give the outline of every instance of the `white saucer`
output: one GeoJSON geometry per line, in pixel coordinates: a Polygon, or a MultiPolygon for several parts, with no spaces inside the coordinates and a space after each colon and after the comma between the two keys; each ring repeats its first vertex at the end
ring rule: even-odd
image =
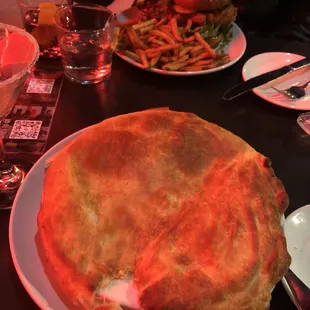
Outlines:
{"type": "MultiPolygon", "coordinates": [[[[298,100],[292,100],[280,94],[270,87],[272,86],[278,89],[283,90],[295,85],[300,85],[310,80],[310,64],[309,66],[279,78],[273,81],[256,88],[252,91],[263,99],[271,103],[285,108],[297,110],[310,110],[310,87],[308,91],[308,95],[298,100]]],[[[289,53],[275,52],[258,54],[247,61],[244,65],[242,71],[242,76],[245,81],[249,79],[264,73],[284,66],[302,59],[304,56],[289,53]]]]}
{"type": "MultiPolygon", "coordinates": [[[[310,205],[307,205],[298,209],[289,215],[286,219],[284,225],[284,233],[287,241],[287,245],[288,251],[292,258],[292,262],[290,267],[293,272],[310,288],[310,205]]],[[[282,282],[287,292],[294,303],[295,303],[292,293],[285,279],[283,277],[282,282]]]]}

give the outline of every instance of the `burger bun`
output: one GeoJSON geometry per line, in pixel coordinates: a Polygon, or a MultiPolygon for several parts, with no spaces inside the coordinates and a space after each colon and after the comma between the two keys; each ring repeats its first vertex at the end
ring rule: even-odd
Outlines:
{"type": "Polygon", "coordinates": [[[202,11],[206,10],[209,11],[221,9],[229,5],[232,2],[229,0],[174,0],[175,3],[180,6],[187,10],[192,11],[202,11]]]}

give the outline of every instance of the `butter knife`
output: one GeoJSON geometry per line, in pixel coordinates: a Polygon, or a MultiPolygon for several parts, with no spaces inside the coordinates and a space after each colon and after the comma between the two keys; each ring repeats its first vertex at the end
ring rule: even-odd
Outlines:
{"type": "Polygon", "coordinates": [[[257,87],[265,84],[279,77],[287,74],[302,68],[310,64],[310,56],[298,61],[291,64],[269,72],[263,74],[250,79],[235,86],[230,89],[224,93],[223,98],[225,100],[230,100],[235,98],[257,87]]]}

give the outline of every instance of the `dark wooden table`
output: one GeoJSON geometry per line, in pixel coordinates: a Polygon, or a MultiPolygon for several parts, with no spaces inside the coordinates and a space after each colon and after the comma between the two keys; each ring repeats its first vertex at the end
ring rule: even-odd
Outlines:
{"type": "MultiPolygon", "coordinates": [[[[291,202],[287,214],[310,202],[310,137],[304,136],[297,126],[296,119],[301,112],[280,108],[262,100],[251,93],[246,94],[233,101],[227,102],[222,100],[223,92],[241,80],[241,69],[244,63],[251,57],[256,54],[269,51],[279,51],[292,52],[304,55],[310,54],[309,45],[290,42],[278,41],[268,38],[259,38],[248,36],[248,48],[243,58],[235,65],[223,71],[209,75],[193,77],[175,77],[163,76],[143,71],[128,64],[117,57],[114,58],[113,73],[110,83],[93,86],[81,86],[65,81],[54,120],[49,142],[49,147],[53,145],[70,134],[84,127],[91,125],[111,116],[155,107],[167,106],[174,110],[192,112],[208,121],[213,122],[229,130],[243,138],[258,151],[271,158],[276,174],[283,182],[290,197],[291,202]]],[[[17,276],[11,259],[8,241],[8,234],[9,212],[0,212],[0,309],[20,310],[25,309],[38,309],[24,289],[17,276]]],[[[279,282],[274,291],[270,310],[291,310],[296,309],[279,282]]]]}

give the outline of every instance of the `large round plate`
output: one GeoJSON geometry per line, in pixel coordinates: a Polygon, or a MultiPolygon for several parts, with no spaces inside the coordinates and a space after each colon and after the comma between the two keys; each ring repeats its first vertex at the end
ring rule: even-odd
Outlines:
{"type": "MultiPolygon", "coordinates": [[[[298,100],[291,100],[270,87],[275,87],[276,89],[283,90],[295,85],[301,85],[310,80],[310,75],[309,66],[286,75],[254,89],[253,92],[263,99],[271,103],[285,108],[297,110],[310,110],[310,96],[308,95],[298,100]]],[[[244,81],[259,75],[279,68],[302,59],[305,57],[303,56],[290,53],[272,52],[268,53],[259,54],[249,59],[244,65],[242,70],[242,74],[244,81]]]]}
{"type": "Polygon", "coordinates": [[[166,75],[181,76],[189,76],[207,74],[219,71],[227,68],[231,66],[237,62],[243,55],[246,49],[246,40],[244,35],[241,29],[233,22],[232,31],[232,39],[230,43],[225,47],[224,52],[229,54],[231,61],[224,65],[211,69],[199,71],[188,72],[176,71],[172,71],[157,69],[146,69],[139,63],[128,57],[124,55],[119,52],[116,52],[117,55],[127,62],[139,68],[160,74],[166,75]]]}
{"type": "MultiPolygon", "coordinates": [[[[75,133],[61,141],[52,148],[43,156],[38,161],[29,172],[24,182],[20,188],[16,196],[11,213],[9,228],[9,240],[12,259],[18,275],[22,283],[29,294],[38,306],[44,310],[69,310],[57,294],[45,272],[38,251],[36,239],[37,231],[37,216],[40,208],[46,164],[47,159],[49,159],[63,147],[90,127],[88,127],[75,133]]],[[[130,279],[126,280],[114,280],[110,284],[101,294],[109,299],[134,309],[138,309],[138,294],[133,285],[133,281],[130,279]]]]}
{"type": "MultiPolygon", "coordinates": [[[[292,258],[292,262],[290,267],[293,272],[310,288],[310,271],[309,267],[310,257],[310,204],[295,211],[288,216],[285,221],[284,226],[284,233],[287,241],[287,245],[288,251],[292,258]]],[[[284,277],[282,282],[288,294],[294,303],[296,304],[294,298],[290,289],[284,277]]]]}
{"type": "MultiPolygon", "coordinates": [[[[63,147],[89,128],[85,128],[75,133],[61,141],[42,156],[29,172],[23,184],[20,188],[16,196],[11,213],[9,228],[9,241],[12,258],[18,275],[23,285],[36,304],[43,310],[69,310],[64,302],[60,299],[46,274],[41,260],[39,256],[36,240],[37,230],[37,216],[40,208],[46,164],[46,161],[59,151],[63,147]]],[[[132,284],[132,280],[122,281],[114,281],[102,294],[110,299],[135,309],[139,308],[138,304],[137,293],[132,284]]]]}

